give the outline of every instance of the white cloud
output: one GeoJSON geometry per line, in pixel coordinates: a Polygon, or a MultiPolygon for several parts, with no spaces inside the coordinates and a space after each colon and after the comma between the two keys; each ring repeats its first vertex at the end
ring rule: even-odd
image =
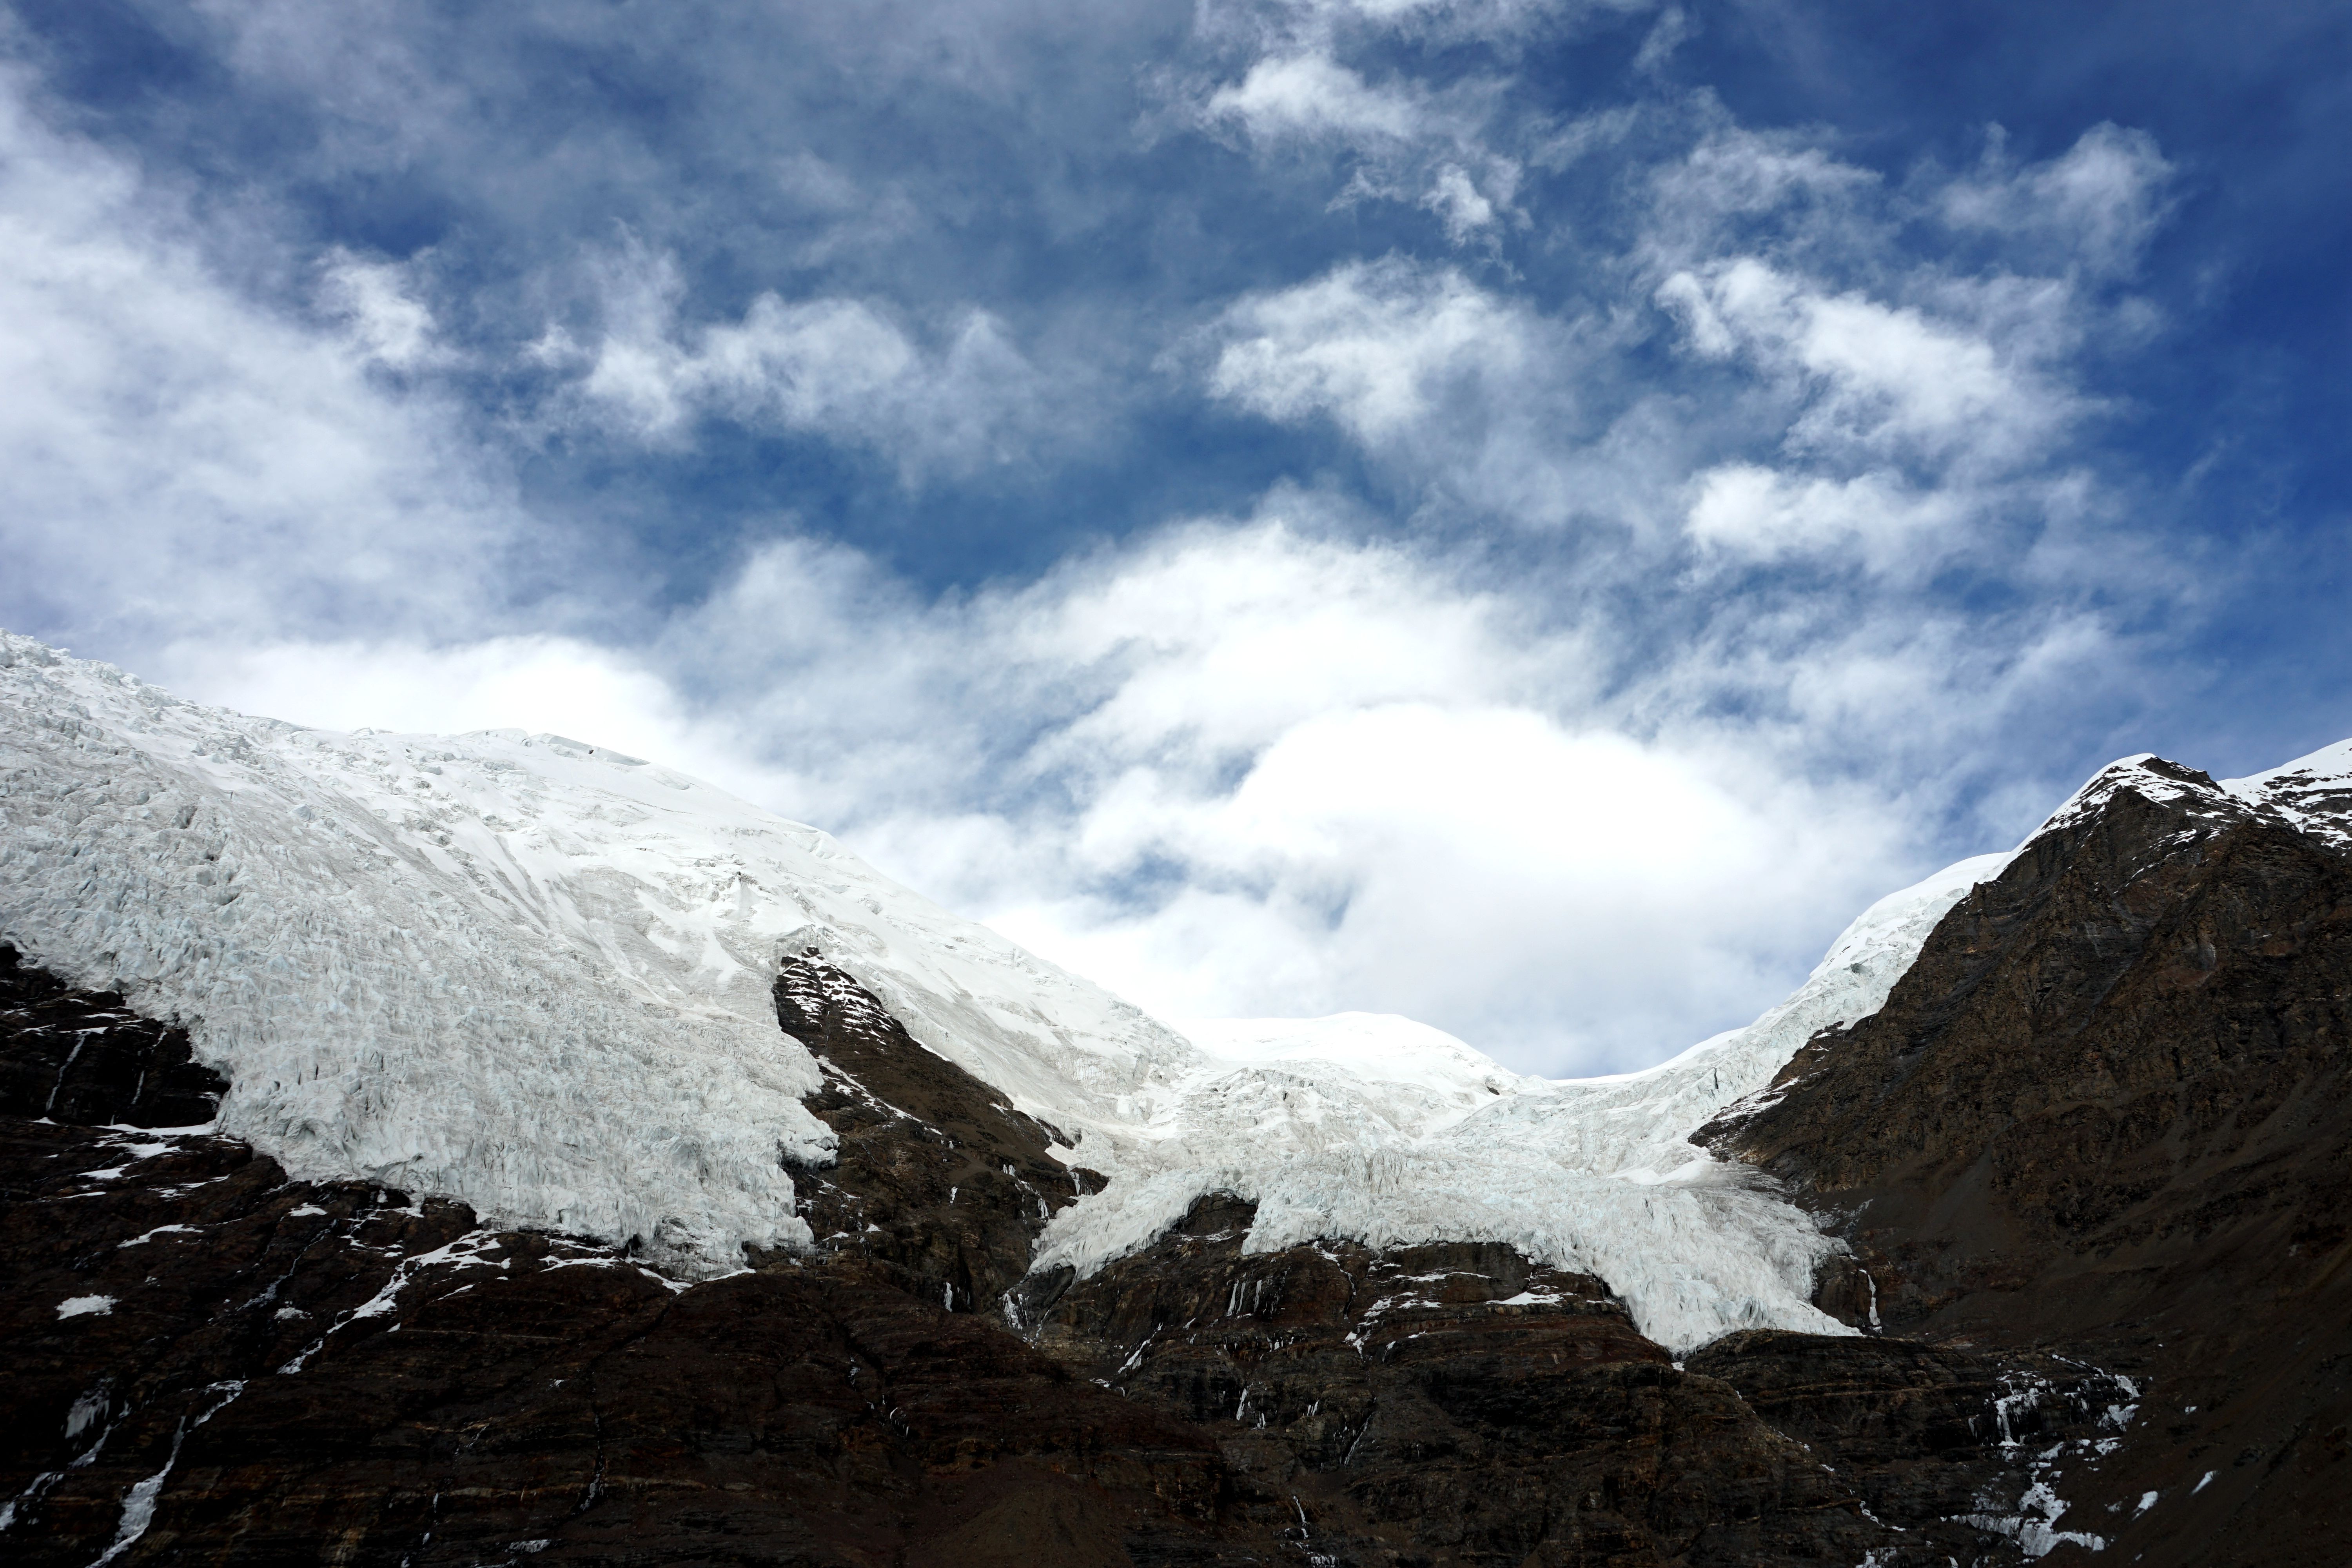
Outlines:
{"type": "Polygon", "coordinates": [[[1370,200],[1409,203],[1437,214],[1450,240],[1458,246],[1491,233],[1507,219],[1524,224],[1527,216],[1513,205],[1523,172],[1521,162],[1489,147],[1485,129],[1508,83],[1501,79],[1472,76],[1437,91],[1407,76],[1376,85],[1332,54],[1328,29],[1309,29],[1306,42],[1295,39],[1254,60],[1239,79],[1212,88],[1197,82],[1178,92],[1191,106],[1179,112],[1211,133],[1237,133],[1262,153],[1313,149],[1349,156],[1353,165],[1334,205],[1370,200]]]}
{"type": "Polygon", "coordinates": [[[698,419],[714,416],[749,426],[812,431],[887,452],[908,477],[931,469],[963,471],[1018,458],[1073,408],[1028,362],[993,315],[973,309],[946,325],[935,342],[923,343],[871,301],[837,297],[789,301],[770,291],[758,295],[738,321],[689,326],[677,320],[683,286],[672,259],[632,249],[602,263],[604,331],[588,346],[554,329],[533,350],[540,363],[572,373],[574,405],[583,416],[611,423],[652,444],[687,441],[698,419]]]}
{"type": "MultiPolygon", "coordinates": [[[[1474,234],[1493,225],[1497,220],[1497,201],[1480,192],[1469,174],[1456,164],[1442,164],[1421,204],[1440,215],[1450,237],[1458,246],[1474,234]]],[[[1505,187],[1498,194],[1501,204],[1507,205],[1516,177],[1501,182],[1505,187]]]]}
{"type": "Polygon", "coordinates": [[[1428,268],[1392,258],[1383,262],[1347,264],[1309,283],[1246,299],[1225,310],[1214,331],[1221,343],[1207,380],[1212,392],[1271,418],[1289,421],[1319,414],[1333,417],[1362,441],[1381,440],[1427,416],[1436,405],[1456,399],[1465,384],[1514,374],[1543,331],[1521,308],[1483,290],[1454,268],[1428,268]]]}
{"type": "Polygon", "coordinates": [[[0,592],[0,614],[22,625],[107,635],[119,648],[159,627],[234,629],[249,637],[334,613],[412,627],[471,621],[520,575],[515,563],[536,538],[492,463],[434,400],[388,392],[369,373],[373,363],[426,352],[430,334],[384,275],[347,261],[329,275],[349,291],[353,333],[328,333],[253,304],[220,279],[204,259],[204,232],[172,190],[149,183],[131,163],[45,122],[20,73],[0,73],[0,378],[21,393],[0,400],[0,533],[11,564],[0,592]]]}
{"type": "Polygon", "coordinates": [[[1696,31],[1683,9],[1675,5],[1669,5],[1662,11],[1635,56],[1633,66],[1636,72],[1652,73],[1662,71],[1675,50],[1696,31]]]}
{"type": "Polygon", "coordinates": [[[1939,192],[1939,206],[1947,222],[1958,228],[1995,231],[2009,238],[2036,241],[2049,252],[2073,260],[2095,275],[2122,278],[2136,268],[2142,252],[2171,208],[2168,189],[2175,172],[2148,133],[2104,122],[2086,131],[2065,154],[2044,163],[2016,168],[2007,157],[2006,141],[1996,129],[1976,175],[1953,181],[1939,192]]]}
{"type": "Polygon", "coordinates": [[[1713,777],[1715,759],[1605,731],[1577,730],[1536,709],[1482,705],[1457,698],[1446,703],[1388,703],[1305,717],[1264,750],[1228,794],[1177,798],[1142,790],[1107,794],[1093,813],[1133,816],[1118,835],[1188,868],[1182,893],[1161,906],[1130,913],[1084,900],[1009,911],[1006,923],[1179,1014],[1318,1012],[1358,1006],[1440,1019],[1520,1062],[1633,1064],[1742,1008],[1760,979],[1802,951],[1773,928],[1796,910],[1826,910],[1888,858],[1888,818],[1838,815],[1801,788],[1788,800],[1713,777]]]}
{"type": "Polygon", "coordinates": [[[1750,561],[1769,562],[1801,553],[1845,556],[1874,572],[1918,572],[1950,552],[1955,542],[1948,536],[1968,519],[1964,500],[1951,491],[1917,491],[1898,474],[1878,470],[1843,479],[1795,476],[1750,463],[1727,463],[1698,477],[1686,526],[1704,552],[1750,561]]]}
{"type": "Polygon", "coordinates": [[[2052,447],[2080,412],[2080,401],[2043,374],[2042,363],[2063,334],[2062,289],[2007,279],[1943,291],[1967,316],[1885,302],[1856,290],[1832,290],[1815,279],[1787,271],[1752,256],[1740,256],[1664,279],[1656,297],[1681,321],[1693,350],[1711,359],[1745,354],[1760,371],[1790,385],[1800,408],[1788,432],[1793,445],[1834,455],[1848,452],[1990,468],[2008,468],[2052,447]]]}
{"type": "Polygon", "coordinates": [[[1355,71],[1322,55],[1304,54],[1257,60],[1240,81],[1215,89],[1202,109],[1209,122],[1234,122],[1257,142],[1276,142],[1290,138],[1354,142],[1371,140],[1404,141],[1423,130],[1426,112],[1415,95],[1391,89],[1373,89],[1355,71]]]}
{"type": "Polygon", "coordinates": [[[1653,196],[1643,247],[1664,268],[1684,267],[1735,246],[1738,226],[1766,215],[1792,212],[1801,216],[1801,227],[1792,236],[1795,247],[1811,250],[1829,244],[1850,245],[1873,226],[1863,207],[1882,184],[1876,173],[1840,161],[1825,149],[1794,132],[1760,132],[1727,125],[1702,136],[1687,154],[1648,172],[1653,196]]]}
{"type": "Polygon", "coordinates": [[[321,272],[322,294],[331,311],[344,322],[362,356],[397,371],[417,368],[443,360],[448,352],[438,342],[433,313],[413,288],[409,266],[387,262],[369,262],[340,247],[329,253],[321,272]]]}

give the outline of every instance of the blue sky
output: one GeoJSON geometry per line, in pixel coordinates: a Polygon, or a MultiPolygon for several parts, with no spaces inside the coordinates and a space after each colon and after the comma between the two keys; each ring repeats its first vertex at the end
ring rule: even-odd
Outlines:
{"type": "Polygon", "coordinates": [[[2008,845],[2099,763],[2148,749],[2229,775],[2352,735],[2349,473],[2352,29],[2341,6],[1428,4],[1404,0],[1143,5],[37,4],[15,5],[0,35],[0,620],[205,699],[326,725],[551,728],[659,754],[839,835],[903,879],[1172,1016],[1404,1011],[1534,1070],[1603,1070],[1651,1061],[1778,998],[1862,904],[1957,856],[2008,845]]]}

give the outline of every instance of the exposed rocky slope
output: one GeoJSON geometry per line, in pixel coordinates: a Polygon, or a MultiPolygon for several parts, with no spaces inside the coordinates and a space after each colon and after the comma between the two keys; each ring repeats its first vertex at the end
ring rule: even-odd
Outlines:
{"type": "MultiPolygon", "coordinates": [[[[1811,1042],[1759,1100],[1736,1108],[1705,1135],[1772,1171],[1850,1239],[1885,1329],[1948,1344],[2046,1348],[2128,1372],[2150,1386],[2147,1417],[2117,1453],[2068,1473],[2069,1517],[2146,1563],[2337,1563],[2352,1512],[2352,854],[2347,854],[2344,792],[2288,776],[2285,810],[2269,791],[2226,789],[2196,771],[2146,758],[2109,769],[2009,866],[1945,917],[1878,1014],[1811,1042]]],[[[1836,1287],[1848,1311],[1864,1304],[1849,1276],[1836,1287]]]]}
{"type": "Polygon", "coordinates": [[[802,1215],[810,1224],[818,1254],[839,1263],[856,1258],[873,1277],[951,1310],[991,1310],[1026,1272],[1036,1237],[1055,1212],[1104,1182],[1099,1173],[1056,1162],[1051,1150],[1067,1142],[1057,1131],[1013,1109],[970,1074],[926,1050],[853,978],[811,953],[784,959],[774,992],[782,1028],[814,1051],[826,1083],[807,1103],[839,1138],[833,1159],[795,1171],[802,1215]]]}

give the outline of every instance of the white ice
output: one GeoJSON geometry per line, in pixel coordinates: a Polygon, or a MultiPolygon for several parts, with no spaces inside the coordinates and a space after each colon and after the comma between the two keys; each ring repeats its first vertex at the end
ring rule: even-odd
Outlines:
{"type": "Polygon", "coordinates": [[[1106,993],[882,878],[827,837],[657,765],[559,737],[501,731],[452,738],[314,731],[184,702],[107,665],[60,658],[33,640],[0,634],[0,937],[77,984],[120,988],[137,1008],[187,1026],[197,1054],[233,1080],[218,1127],[276,1157],[299,1179],[358,1178],[467,1200],[491,1220],[645,1241],[655,1257],[693,1275],[740,1267],[742,1243],[805,1243],[781,1157],[816,1157],[833,1138],[801,1103],[820,1080],[807,1051],[778,1030],[768,988],[781,954],[811,946],[864,980],[919,1037],[1045,1115],[1074,1096],[1153,1115],[1196,1056],[1176,1035],[1106,993]]]}
{"type": "Polygon", "coordinates": [[[1228,1189],[1261,1205],[1246,1248],[1263,1252],[1322,1237],[1349,1237],[1378,1247],[1455,1238],[1507,1241],[1540,1261],[1601,1275],[1628,1303],[1643,1332],[1679,1352],[1743,1326],[1850,1331],[1809,1303],[1816,1267],[1836,1247],[1808,1216],[1686,1139],[1729,1102],[1759,1089],[1818,1029],[1874,1013],[1942,914],[1977,882],[1998,877],[2009,855],[1967,860],[1872,906],[1844,931],[1802,988],[1750,1026],[1718,1036],[1645,1072],[1580,1081],[1516,1076],[1454,1037],[1406,1019],[1353,1013],[1327,1019],[1192,1021],[1185,1028],[1212,1059],[1181,1082],[1173,1113],[1122,1140],[1128,1177],[1057,1215],[1039,1247],[1038,1267],[1067,1262],[1085,1273],[1150,1244],[1205,1189],[1228,1189]]]}

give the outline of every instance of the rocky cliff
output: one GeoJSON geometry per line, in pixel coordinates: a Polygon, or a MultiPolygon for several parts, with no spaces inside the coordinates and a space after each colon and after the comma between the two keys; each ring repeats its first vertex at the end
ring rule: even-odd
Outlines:
{"type": "Polygon", "coordinates": [[[2125,1372],[2147,1387],[2144,1415],[2116,1449],[2066,1470],[2067,1510],[2138,1562],[2334,1563],[2352,1511],[2352,1469],[2344,1466],[2352,1404],[2352,862],[2342,781],[2285,778],[2261,791],[2233,791],[2192,770],[2149,758],[2111,768],[2010,864],[1944,917],[1879,1013],[1810,1042],[1766,1091],[1701,1134],[1772,1173],[1851,1242],[1857,1264],[1831,1285],[1850,1317],[1874,1309],[1886,1331],[1949,1345],[2044,1348],[2125,1372]]]}

